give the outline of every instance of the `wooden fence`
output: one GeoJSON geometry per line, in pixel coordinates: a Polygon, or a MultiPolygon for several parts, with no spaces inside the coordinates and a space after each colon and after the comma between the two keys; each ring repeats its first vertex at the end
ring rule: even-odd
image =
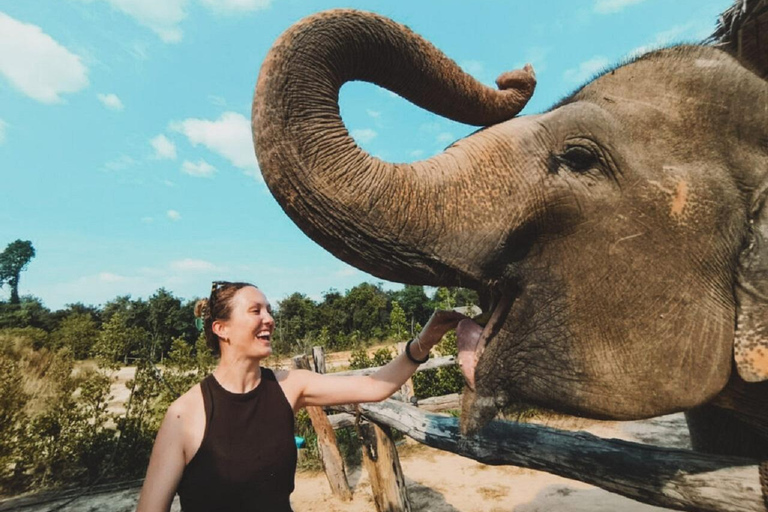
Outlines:
{"type": "MultiPolygon", "coordinates": [[[[352,498],[332,429],[356,426],[363,441],[363,464],[369,475],[375,504],[379,512],[398,512],[411,510],[399,460],[391,435],[391,429],[396,429],[420,443],[493,465],[511,465],[544,471],[568,478],[585,482],[644,503],[677,510],[698,511],[767,512],[768,503],[761,490],[758,461],[744,458],[717,456],[686,450],[664,448],[612,439],[603,439],[585,432],[567,432],[539,425],[500,421],[492,421],[471,438],[460,435],[457,418],[424,412],[459,407],[459,394],[417,401],[416,406],[410,405],[413,396],[412,385],[407,382],[396,398],[379,403],[342,407],[346,412],[326,416],[321,407],[309,415],[317,432],[321,457],[333,493],[344,501],[352,498]]],[[[322,348],[315,347],[312,362],[305,355],[294,358],[294,366],[324,372],[322,348]]],[[[454,357],[432,358],[417,371],[421,371],[455,364],[454,357]]],[[[337,373],[343,375],[366,375],[374,373],[376,368],[337,373]]]]}

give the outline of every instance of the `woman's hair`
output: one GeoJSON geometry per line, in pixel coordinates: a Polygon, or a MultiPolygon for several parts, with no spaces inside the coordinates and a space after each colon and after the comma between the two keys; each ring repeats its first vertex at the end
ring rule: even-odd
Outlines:
{"type": "Polygon", "coordinates": [[[250,283],[242,282],[236,282],[216,281],[212,283],[211,293],[208,299],[203,298],[197,301],[194,308],[195,317],[202,319],[205,336],[207,344],[214,355],[220,356],[219,338],[212,330],[212,323],[216,320],[228,320],[232,310],[232,300],[237,291],[245,287],[251,286],[257,288],[256,286],[250,283]]]}

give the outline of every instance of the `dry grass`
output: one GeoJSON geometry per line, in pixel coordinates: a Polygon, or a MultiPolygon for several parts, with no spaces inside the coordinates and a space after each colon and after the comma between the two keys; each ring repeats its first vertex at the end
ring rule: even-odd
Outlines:
{"type": "Polygon", "coordinates": [[[509,487],[500,485],[497,485],[489,487],[482,486],[477,488],[477,492],[486,500],[497,500],[500,498],[506,497],[510,491],[509,487]]]}

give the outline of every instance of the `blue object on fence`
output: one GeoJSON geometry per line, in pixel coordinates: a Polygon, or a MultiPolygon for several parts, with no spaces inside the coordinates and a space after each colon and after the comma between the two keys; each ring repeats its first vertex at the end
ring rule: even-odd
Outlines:
{"type": "Polygon", "coordinates": [[[294,436],[297,449],[304,448],[306,443],[304,438],[299,436],[294,436]]]}

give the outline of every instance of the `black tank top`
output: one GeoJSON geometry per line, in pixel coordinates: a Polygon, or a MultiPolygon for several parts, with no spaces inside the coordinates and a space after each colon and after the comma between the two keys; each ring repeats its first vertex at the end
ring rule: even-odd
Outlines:
{"type": "Polygon", "coordinates": [[[224,389],[211,374],[201,382],[206,418],[205,433],[200,447],[184,470],[178,489],[183,512],[291,512],[289,497],[294,488],[294,479],[297,457],[294,435],[294,413],[272,371],[262,367],[260,383],[253,390],[242,394],[232,393],[224,389]]]}

